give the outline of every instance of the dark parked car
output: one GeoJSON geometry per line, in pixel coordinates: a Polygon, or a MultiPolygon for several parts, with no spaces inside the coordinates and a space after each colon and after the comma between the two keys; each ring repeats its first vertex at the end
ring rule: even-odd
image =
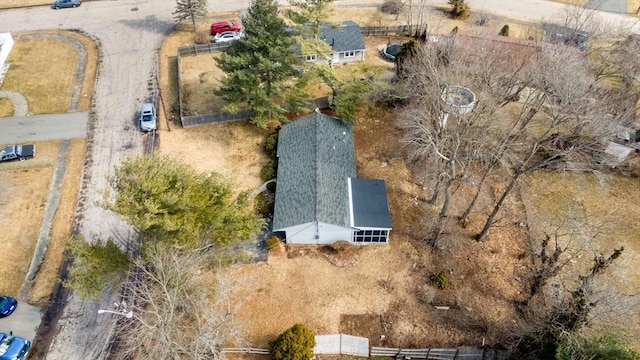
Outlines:
{"type": "Polygon", "coordinates": [[[232,31],[239,32],[243,31],[242,30],[240,24],[227,21],[219,21],[211,24],[211,35],[215,35],[220,33],[232,31]]]}
{"type": "Polygon", "coordinates": [[[12,314],[17,306],[17,300],[13,298],[8,296],[4,296],[0,295],[0,318],[5,317],[6,317],[12,314]]]}
{"type": "Polygon", "coordinates": [[[0,360],[21,360],[25,359],[27,355],[31,345],[30,341],[20,337],[14,336],[11,332],[10,334],[0,333],[0,360]]]}
{"type": "Polygon", "coordinates": [[[81,4],[81,0],[57,0],[52,4],[51,9],[70,8],[75,8],[80,6],[81,4]]]}
{"type": "Polygon", "coordinates": [[[35,145],[11,145],[13,146],[8,146],[0,150],[0,162],[14,160],[18,159],[22,161],[35,156],[36,150],[35,145]]]}
{"type": "Polygon", "coordinates": [[[383,57],[389,60],[395,61],[397,56],[402,48],[402,45],[394,44],[389,44],[382,49],[381,54],[383,57]]]}

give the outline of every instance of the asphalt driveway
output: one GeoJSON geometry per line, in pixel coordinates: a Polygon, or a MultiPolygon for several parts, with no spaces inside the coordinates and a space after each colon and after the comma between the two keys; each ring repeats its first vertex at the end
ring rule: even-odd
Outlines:
{"type": "Polygon", "coordinates": [[[55,114],[24,116],[4,118],[0,119],[0,144],[42,141],[61,139],[84,138],[87,133],[87,127],[89,116],[89,111],[59,114],[55,114]]]}

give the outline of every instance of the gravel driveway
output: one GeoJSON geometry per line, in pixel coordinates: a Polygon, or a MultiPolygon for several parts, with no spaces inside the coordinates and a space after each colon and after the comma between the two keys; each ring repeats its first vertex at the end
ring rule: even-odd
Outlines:
{"type": "MultiPolygon", "coordinates": [[[[101,61],[96,87],[94,104],[90,118],[88,141],[88,160],[86,165],[77,217],[78,230],[89,240],[94,236],[126,241],[132,230],[111,213],[95,205],[95,201],[100,199],[100,192],[107,186],[105,178],[125,157],[143,154],[143,138],[137,129],[135,122],[136,113],[142,102],[155,97],[155,72],[157,68],[157,51],[165,35],[169,33],[174,25],[170,15],[175,5],[175,0],[117,0],[85,2],[80,8],[54,11],[46,7],[39,7],[0,11],[0,32],[48,29],[80,29],[96,37],[101,45],[101,61]]],[[[103,302],[86,302],[71,294],[57,322],[53,322],[56,326],[57,334],[50,343],[40,339],[39,347],[46,347],[37,358],[56,359],[101,359],[106,357],[106,347],[115,322],[111,314],[98,315],[97,310],[108,305],[108,293],[103,302]]],[[[561,5],[540,0],[468,0],[471,8],[534,20],[549,19],[561,9],[561,5]]],[[[248,0],[235,1],[209,1],[210,12],[247,8],[248,0]]],[[[336,0],[337,5],[350,4],[373,5],[381,1],[357,0],[336,0]]],[[[632,25],[632,21],[620,16],[607,14],[607,19],[632,25]]],[[[634,29],[637,33],[639,28],[635,23],[634,29]]]]}

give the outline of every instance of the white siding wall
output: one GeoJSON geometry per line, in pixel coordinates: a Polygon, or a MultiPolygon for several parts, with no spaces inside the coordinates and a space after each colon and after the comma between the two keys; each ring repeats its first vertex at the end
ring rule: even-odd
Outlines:
{"type": "Polygon", "coordinates": [[[286,232],[286,244],[317,244],[315,237],[317,230],[315,221],[313,222],[290,227],[282,230],[286,232]]]}
{"type": "Polygon", "coordinates": [[[340,240],[352,241],[352,229],[324,223],[317,223],[313,222],[282,229],[286,234],[286,244],[331,244],[340,240]],[[315,238],[317,234],[319,238],[315,238]]]}
{"type": "Polygon", "coordinates": [[[0,69],[4,65],[7,58],[8,57],[14,43],[14,41],[10,33],[0,33],[0,69]]]}
{"type": "Polygon", "coordinates": [[[343,240],[351,242],[353,230],[349,228],[323,223],[319,223],[319,227],[320,239],[318,239],[318,244],[331,244],[338,241],[343,240]]]}

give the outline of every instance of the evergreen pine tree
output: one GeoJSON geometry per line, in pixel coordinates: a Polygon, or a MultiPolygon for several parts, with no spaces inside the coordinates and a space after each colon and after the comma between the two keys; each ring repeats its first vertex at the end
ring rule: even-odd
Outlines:
{"type": "Polygon", "coordinates": [[[246,36],[233,44],[220,58],[216,59],[218,65],[227,75],[222,80],[222,86],[217,93],[229,103],[224,109],[234,112],[247,105],[252,109],[252,122],[265,129],[271,122],[283,122],[287,112],[298,111],[305,107],[307,98],[301,90],[305,78],[301,73],[303,60],[296,49],[291,31],[287,30],[284,20],[279,15],[278,6],[275,0],[253,0],[242,20],[246,36]]]}

